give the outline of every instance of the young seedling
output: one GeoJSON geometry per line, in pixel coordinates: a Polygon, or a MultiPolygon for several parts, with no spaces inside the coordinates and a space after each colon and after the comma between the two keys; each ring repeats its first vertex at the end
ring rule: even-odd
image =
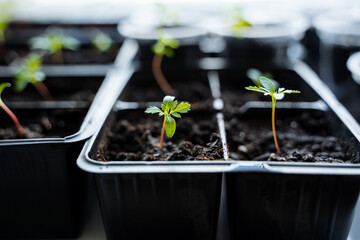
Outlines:
{"type": "Polygon", "coordinates": [[[160,140],[160,149],[163,150],[164,146],[163,138],[165,129],[166,129],[166,133],[169,138],[173,137],[174,134],[176,129],[176,123],[174,118],[173,117],[177,118],[181,118],[181,117],[180,113],[186,113],[191,110],[190,109],[191,105],[190,104],[186,102],[182,102],[179,104],[177,104],[177,101],[174,96],[166,96],[163,98],[163,102],[161,105],[161,109],[155,106],[151,106],[146,109],[145,113],[147,113],[154,114],[158,112],[159,116],[164,116],[164,119],[161,131],[160,140]]]}
{"type": "Polygon", "coordinates": [[[12,85],[9,83],[1,83],[0,86],[0,107],[7,113],[14,123],[16,127],[17,135],[18,133],[19,138],[22,138],[23,134],[22,132],[22,128],[17,118],[13,112],[8,108],[2,100],[1,97],[1,95],[3,91],[6,87],[10,87],[12,85]]]}
{"type": "Polygon", "coordinates": [[[161,69],[161,65],[163,58],[164,55],[169,58],[173,56],[174,54],[174,49],[177,49],[179,46],[179,42],[175,39],[173,39],[165,35],[163,31],[159,30],[158,33],[158,38],[157,42],[153,45],[152,46],[152,50],[154,54],[153,60],[152,63],[152,69],[155,79],[162,90],[166,95],[175,95],[175,92],[168,82],[163,74],[161,69]]]}
{"type": "Polygon", "coordinates": [[[271,80],[263,76],[259,78],[259,82],[253,82],[258,86],[252,86],[246,87],[247,90],[259,92],[264,94],[265,95],[270,95],[272,100],[272,131],[276,149],[279,155],[281,156],[281,152],[279,148],[276,135],[275,124],[275,105],[277,100],[282,100],[285,94],[300,93],[300,91],[296,90],[287,90],[284,88],[279,88],[277,91],[274,84],[271,80]]]}
{"type": "Polygon", "coordinates": [[[94,35],[92,38],[92,43],[95,48],[100,52],[105,52],[109,51],[113,43],[113,42],[110,36],[107,34],[99,30],[96,30],[94,35]]]}
{"type": "Polygon", "coordinates": [[[231,23],[231,30],[235,37],[241,38],[242,35],[245,29],[252,26],[252,24],[244,19],[242,16],[242,12],[240,8],[236,7],[230,11],[229,14],[229,20],[231,23]]]}
{"type": "Polygon", "coordinates": [[[18,70],[15,76],[15,91],[19,92],[23,91],[30,82],[37,90],[44,100],[49,101],[54,100],[50,92],[46,86],[43,82],[45,79],[45,72],[41,71],[42,65],[42,60],[39,54],[31,53],[25,57],[22,61],[21,65],[18,70]]]}
{"type": "Polygon", "coordinates": [[[0,42],[1,44],[5,44],[5,31],[7,28],[12,17],[11,18],[11,14],[10,14],[13,7],[13,2],[9,0],[1,0],[0,3],[0,42]]]}
{"type": "Polygon", "coordinates": [[[77,39],[67,36],[63,35],[58,29],[50,29],[47,33],[40,36],[35,37],[31,39],[30,40],[31,49],[39,49],[44,50],[47,54],[51,55],[53,63],[62,64],[63,64],[63,58],[62,51],[63,49],[76,50],[80,47],[80,43],[77,39]]]}

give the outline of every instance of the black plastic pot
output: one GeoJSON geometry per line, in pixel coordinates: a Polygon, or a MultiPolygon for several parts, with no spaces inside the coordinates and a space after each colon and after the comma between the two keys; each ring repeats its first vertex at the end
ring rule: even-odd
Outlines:
{"type": "Polygon", "coordinates": [[[319,64],[320,76],[329,86],[343,104],[351,109],[354,108],[354,99],[358,94],[357,86],[351,78],[351,74],[347,68],[346,63],[350,55],[355,52],[360,50],[360,35],[358,31],[360,25],[360,21],[355,7],[354,9],[340,10],[328,12],[316,18],[314,24],[320,39],[320,60],[319,64]]]}
{"type": "Polygon", "coordinates": [[[267,60],[271,61],[286,58],[288,54],[288,48],[298,46],[299,52],[295,54],[295,58],[300,57],[302,53],[301,45],[299,43],[309,26],[307,19],[300,15],[293,13],[284,13],[284,12],[256,9],[248,9],[246,7],[242,13],[242,18],[252,24],[252,26],[244,29],[242,33],[233,33],[231,20],[219,17],[207,20],[203,23],[214,37],[220,37],[224,39],[225,43],[224,52],[220,52],[219,56],[223,57],[249,59],[254,60],[267,60]]]}
{"type": "Polygon", "coordinates": [[[180,47],[174,51],[174,56],[170,59],[165,58],[164,63],[171,61],[180,62],[184,62],[190,59],[198,58],[205,55],[200,50],[198,45],[200,40],[206,37],[208,32],[197,24],[202,20],[203,14],[194,12],[193,10],[178,10],[173,14],[178,14],[178,19],[174,22],[167,22],[162,19],[162,14],[159,9],[157,9],[153,6],[145,9],[141,9],[131,14],[128,19],[119,24],[118,30],[121,36],[125,38],[136,39],[140,45],[140,51],[138,55],[139,60],[144,61],[150,61],[154,55],[150,47],[157,41],[158,37],[157,31],[160,26],[165,35],[179,41],[180,47]]]}
{"type": "MultiPolygon", "coordinates": [[[[88,179],[85,174],[76,167],[75,160],[82,148],[84,143],[94,132],[104,116],[111,110],[111,105],[102,106],[98,111],[99,104],[103,104],[113,96],[117,97],[122,88],[121,79],[128,77],[124,70],[113,70],[108,73],[90,107],[84,108],[83,121],[76,131],[66,136],[55,138],[0,140],[1,166],[0,174],[1,188],[4,191],[0,200],[2,213],[0,217],[0,237],[5,238],[75,238],[81,231],[84,218],[84,206],[86,202],[84,198],[88,179]]],[[[124,48],[119,57],[127,73],[128,60],[134,58],[137,48],[131,45],[131,50],[124,48]]],[[[25,110],[37,115],[39,111],[52,111],[51,103],[40,105],[36,109],[25,110]]]]}

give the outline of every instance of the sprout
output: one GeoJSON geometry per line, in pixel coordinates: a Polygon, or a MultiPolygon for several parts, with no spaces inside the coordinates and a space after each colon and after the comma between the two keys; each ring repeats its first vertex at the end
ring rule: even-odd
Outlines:
{"type": "Polygon", "coordinates": [[[30,82],[37,90],[42,97],[46,100],[53,100],[51,93],[43,82],[46,76],[44,72],[41,70],[42,66],[42,60],[39,54],[31,53],[22,60],[21,65],[18,70],[15,76],[15,91],[19,92],[23,91],[30,82]]]}
{"type": "Polygon", "coordinates": [[[92,39],[92,43],[99,52],[108,52],[111,47],[113,43],[113,42],[110,36],[99,30],[96,30],[96,32],[92,39]]]}
{"type": "Polygon", "coordinates": [[[11,11],[13,7],[14,3],[12,1],[8,0],[3,0],[1,1],[0,2],[0,43],[5,43],[5,31],[7,28],[12,17],[11,15],[11,11]]]}
{"type": "Polygon", "coordinates": [[[252,86],[246,87],[247,90],[259,92],[264,94],[265,95],[270,95],[272,99],[272,131],[276,149],[279,155],[281,155],[281,152],[279,148],[276,136],[275,125],[275,105],[277,100],[279,100],[283,99],[285,94],[300,93],[300,91],[296,90],[287,90],[284,88],[280,88],[276,90],[275,84],[269,79],[263,76],[259,77],[259,82],[255,81],[253,82],[258,86],[252,86]]]}
{"type": "Polygon", "coordinates": [[[2,100],[1,97],[1,95],[3,91],[6,87],[10,87],[12,85],[9,83],[1,83],[0,86],[0,107],[7,113],[14,123],[16,127],[17,133],[20,139],[21,137],[22,139],[23,133],[22,128],[17,118],[13,112],[8,108],[2,100]]]}
{"type": "Polygon", "coordinates": [[[162,151],[164,146],[163,139],[164,131],[166,128],[166,133],[169,138],[173,137],[174,134],[176,129],[176,123],[174,118],[173,117],[177,118],[181,118],[180,112],[181,113],[186,113],[191,110],[190,109],[191,105],[190,104],[186,102],[182,102],[179,104],[177,104],[177,101],[174,96],[166,96],[163,98],[163,102],[161,105],[161,109],[155,106],[151,106],[146,109],[145,113],[147,113],[154,114],[158,112],[159,116],[164,116],[164,119],[161,131],[160,140],[160,147],[162,151]]]}
{"type": "Polygon", "coordinates": [[[158,33],[158,38],[157,42],[153,45],[152,46],[152,51],[154,52],[154,56],[152,64],[152,69],[155,79],[160,87],[164,93],[165,94],[171,95],[175,95],[175,92],[166,79],[162,72],[161,67],[162,60],[164,55],[167,57],[172,57],[174,54],[174,49],[177,49],[179,46],[179,42],[175,39],[169,38],[171,37],[166,36],[164,32],[160,30],[158,30],[157,35],[158,33]]]}
{"type": "Polygon", "coordinates": [[[236,7],[230,11],[228,16],[229,20],[231,23],[231,30],[234,35],[239,38],[241,38],[241,36],[246,28],[250,27],[253,25],[250,23],[242,18],[242,12],[240,8],[238,7],[236,7]]]}
{"type": "Polygon", "coordinates": [[[48,31],[48,33],[35,37],[31,39],[30,40],[31,49],[40,49],[46,51],[46,54],[52,55],[52,59],[54,63],[63,64],[63,60],[62,51],[63,49],[76,50],[79,48],[80,43],[77,39],[67,36],[63,35],[60,31],[61,30],[55,29],[53,28],[48,31]]]}

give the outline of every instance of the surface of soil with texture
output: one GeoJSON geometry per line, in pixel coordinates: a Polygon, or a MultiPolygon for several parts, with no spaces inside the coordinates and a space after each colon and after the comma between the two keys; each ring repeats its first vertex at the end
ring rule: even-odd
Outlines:
{"type": "MultiPolygon", "coordinates": [[[[36,138],[56,138],[69,136],[76,133],[79,129],[87,111],[86,109],[67,109],[45,110],[40,110],[34,109],[32,110],[18,110],[14,111],[18,118],[23,128],[23,138],[27,139],[36,138]]],[[[18,137],[16,133],[14,124],[2,109],[0,109],[0,120],[2,124],[0,131],[0,140],[11,139],[17,139],[18,137]]]]}
{"type": "MultiPolygon", "coordinates": [[[[282,154],[280,157],[276,152],[271,125],[271,109],[269,109],[261,115],[249,116],[238,114],[227,114],[227,122],[226,127],[228,142],[230,150],[230,157],[235,160],[275,161],[306,162],[314,162],[321,163],[325,162],[336,163],[360,163],[360,162],[352,152],[351,141],[346,142],[330,134],[328,126],[328,120],[322,111],[309,111],[303,110],[289,116],[283,114],[276,117],[276,125],[277,137],[282,154]]],[[[340,127],[337,131],[341,131],[340,127]]]]}
{"type": "Polygon", "coordinates": [[[216,119],[214,113],[210,111],[190,111],[189,113],[183,114],[181,119],[176,119],[176,130],[175,135],[171,139],[164,136],[164,148],[163,153],[160,149],[160,135],[162,120],[157,114],[153,115],[146,114],[142,111],[137,110],[133,111],[122,111],[118,113],[118,118],[111,130],[107,132],[105,144],[100,145],[98,153],[97,159],[101,161],[156,161],[193,160],[219,160],[223,158],[220,138],[218,132],[216,119]]]}

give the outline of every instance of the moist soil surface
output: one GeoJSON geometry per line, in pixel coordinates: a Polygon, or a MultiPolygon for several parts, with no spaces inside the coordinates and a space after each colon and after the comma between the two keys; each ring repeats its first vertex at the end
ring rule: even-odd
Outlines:
{"type": "Polygon", "coordinates": [[[190,111],[189,113],[183,114],[181,119],[176,119],[176,131],[173,138],[167,138],[165,133],[164,140],[164,150],[160,151],[160,132],[163,119],[156,114],[152,115],[145,114],[143,111],[132,110],[118,112],[118,119],[111,130],[107,132],[105,144],[101,144],[96,158],[101,161],[165,161],[188,160],[219,160],[223,158],[223,154],[215,116],[212,111],[190,111]]]}
{"type": "MultiPolygon", "coordinates": [[[[297,111],[298,114],[286,115],[280,115],[276,117],[276,129],[278,142],[281,152],[281,156],[277,154],[274,142],[271,124],[271,108],[262,114],[248,117],[244,115],[227,113],[227,119],[226,129],[231,158],[235,160],[274,161],[301,162],[314,162],[321,163],[325,162],[336,163],[360,163],[352,153],[351,142],[346,142],[336,137],[329,134],[328,124],[328,120],[323,112],[313,111],[297,111]]],[[[336,130],[341,132],[341,129],[336,130]]]]}
{"type": "MultiPolygon", "coordinates": [[[[70,136],[78,131],[85,116],[87,111],[86,109],[67,109],[45,110],[38,110],[34,109],[32,110],[15,110],[13,111],[17,116],[23,128],[23,138],[27,139],[36,138],[54,138],[70,136]]],[[[2,125],[0,129],[0,140],[14,139],[18,139],[14,124],[13,123],[6,113],[1,110],[0,119],[2,125]]]]}
{"type": "MultiPolygon", "coordinates": [[[[176,100],[191,102],[189,103],[202,102],[211,99],[211,91],[205,71],[169,71],[163,73],[169,83],[175,91],[176,100]]],[[[164,94],[158,85],[151,72],[137,72],[132,77],[120,96],[119,100],[130,102],[135,102],[162,101],[164,94]]]]}

